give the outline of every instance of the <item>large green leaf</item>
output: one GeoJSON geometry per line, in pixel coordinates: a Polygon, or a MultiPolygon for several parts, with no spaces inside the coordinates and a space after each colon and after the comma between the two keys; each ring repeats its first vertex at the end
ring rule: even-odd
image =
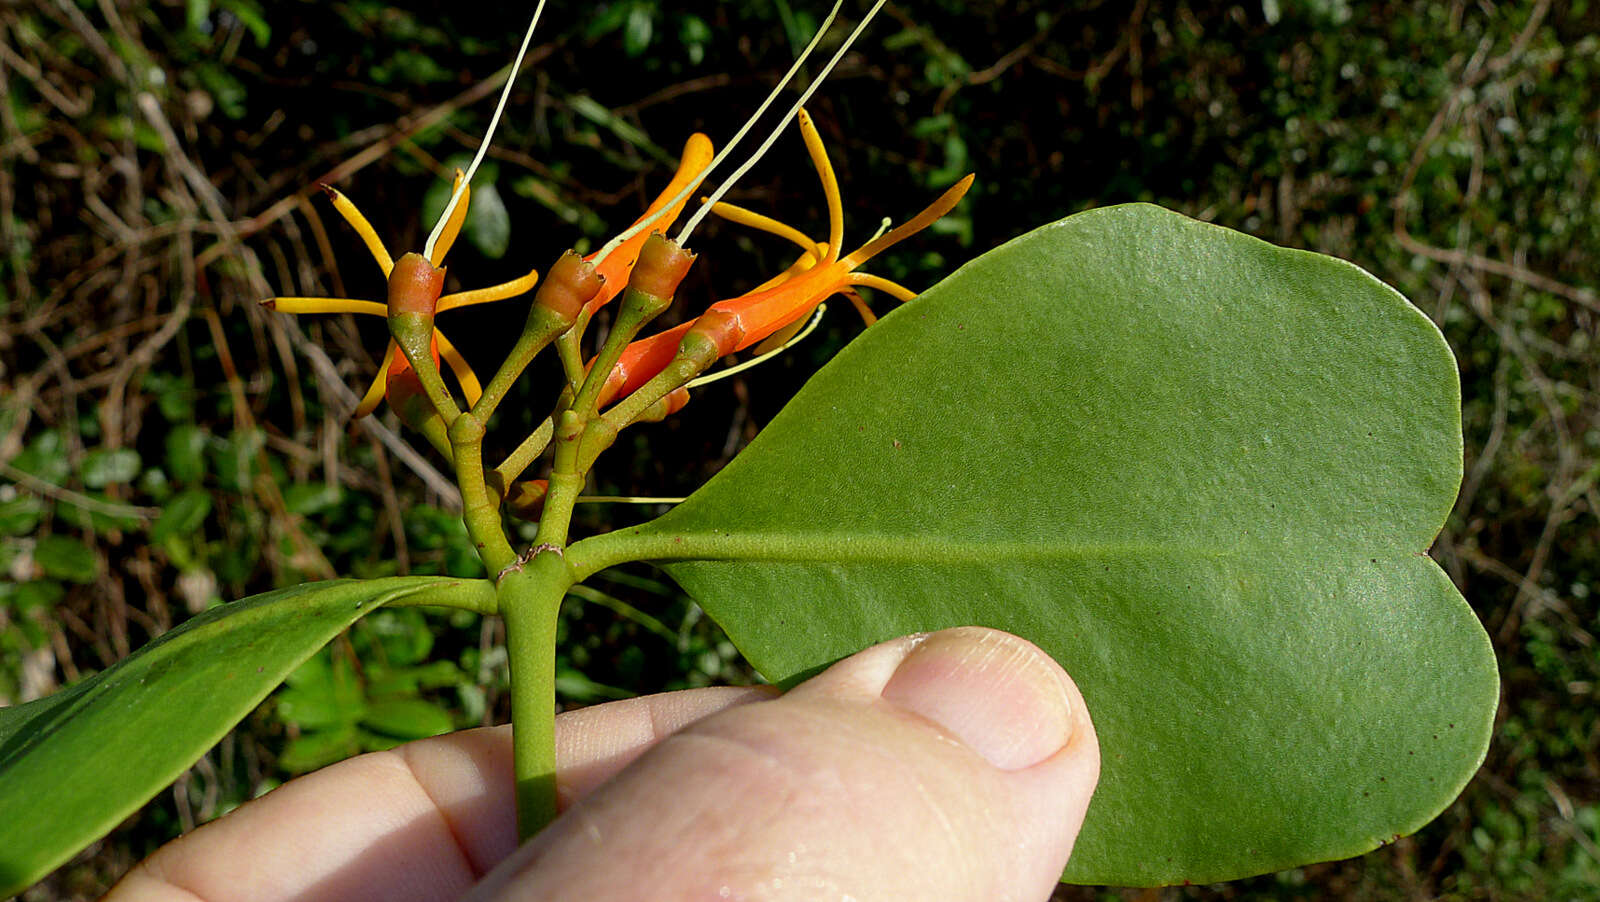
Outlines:
{"type": "Polygon", "coordinates": [[[1473,613],[1425,552],[1449,512],[1460,477],[1459,390],[1453,360],[1438,330],[1398,294],[1356,267],[1331,258],[1282,248],[1147,205],[1095,209],[1034,232],[978,259],[868,331],[820,372],[744,453],[686,502],[655,522],[596,540],[595,560],[658,557],[767,677],[787,681],[871,643],[909,632],[976,623],[1013,631],[1040,644],[1078,680],[1098,727],[1104,774],[1065,880],[1128,885],[1210,882],[1362,853],[1422,826],[1452,800],[1482,761],[1497,700],[1497,675],[1489,642],[1473,613]]]}
{"type": "Polygon", "coordinates": [[[0,710],[0,899],[19,891],[114,826],[177,777],[272,691],[290,672],[351,623],[379,605],[434,600],[460,604],[461,593],[481,594],[486,584],[432,577],[314,583],[260,595],[211,609],[180,625],[114,666],[45,699],[0,710]]]}

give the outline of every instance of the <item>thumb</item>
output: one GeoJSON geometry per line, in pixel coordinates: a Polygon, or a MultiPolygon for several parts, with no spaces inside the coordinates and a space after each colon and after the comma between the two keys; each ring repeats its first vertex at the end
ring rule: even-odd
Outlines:
{"type": "Polygon", "coordinates": [[[844,660],[781,697],[730,708],[671,735],[589,795],[491,873],[470,898],[632,899],[646,889],[651,899],[872,899],[1023,900],[1048,898],[1067,860],[1097,779],[1100,755],[1083,697],[1060,667],[1034,645],[1007,633],[971,627],[889,641],[844,660]]]}

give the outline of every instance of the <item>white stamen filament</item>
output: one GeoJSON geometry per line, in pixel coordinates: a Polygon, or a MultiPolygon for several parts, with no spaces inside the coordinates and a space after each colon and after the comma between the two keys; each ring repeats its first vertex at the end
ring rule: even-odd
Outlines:
{"type": "Polygon", "coordinates": [[[685,501],[685,497],[620,496],[591,495],[581,495],[576,498],[576,503],[613,503],[674,505],[685,501]]]}
{"type": "Polygon", "coordinates": [[[687,241],[694,228],[701,222],[711,209],[741,177],[761,159],[775,141],[777,137],[815,92],[881,8],[887,0],[877,0],[818,75],[804,91],[782,120],[753,155],[713,192],[708,201],[695,211],[677,236],[676,243],[681,247],[687,247],[687,241]]]}
{"type": "Polygon", "coordinates": [[[797,73],[833,22],[844,0],[835,0],[833,7],[812,38],[780,81],[732,138],[713,158],[704,170],[689,184],[684,187],[655,213],[630,227],[609,241],[590,261],[597,267],[619,246],[651,226],[696,190],[727,156],[731,153],[797,73]]]}
{"type": "Polygon", "coordinates": [[[545,4],[545,0],[539,1],[514,62],[507,76],[506,82],[485,135],[464,177],[453,192],[448,203],[426,241],[422,255],[431,261],[436,243],[487,152],[530,44],[532,36],[545,4]]]}

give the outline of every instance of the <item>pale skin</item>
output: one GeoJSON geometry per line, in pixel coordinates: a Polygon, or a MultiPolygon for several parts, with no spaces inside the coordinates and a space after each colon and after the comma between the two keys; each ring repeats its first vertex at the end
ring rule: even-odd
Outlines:
{"type": "Polygon", "coordinates": [[[1070,853],[1100,770],[1097,740],[1083,698],[1061,667],[1027,641],[998,631],[969,627],[889,641],[852,656],[781,696],[769,689],[709,688],[646,697],[570,712],[556,721],[563,816],[520,849],[515,840],[509,727],[467,731],[349,760],[296,780],[169,845],[134,870],[107,898],[113,902],[499,899],[598,900],[1043,900],[1049,896],[1070,853]]]}

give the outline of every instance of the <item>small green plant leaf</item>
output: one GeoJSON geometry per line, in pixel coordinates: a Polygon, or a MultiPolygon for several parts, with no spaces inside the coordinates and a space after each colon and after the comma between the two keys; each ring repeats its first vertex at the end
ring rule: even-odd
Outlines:
{"type": "Polygon", "coordinates": [[[346,723],[331,731],[306,733],[289,742],[278,759],[278,765],[290,774],[301,774],[334,763],[361,751],[360,732],[355,723],[346,723]]]}
{"type": "Polygon", "coordinates": [[[80,466],[80,474],[85,485],[93,489],[100,489],[110,484],[130,482],[140,472],[141,460],[137,452],[129,448],[107,449],[102,448],[92,451],[85,455],[80,466]]]}
{"type": "Polygon", "coordinates": [[[39,538],[33,552],[34,561],[46,576],[78,583],[92,583],[97,576],[98,564],[94,550],[78,540],[66,536],[47,535],[39,538]]]}
{"type": "Polygon", "coordinates": [[[169,539],[189,537],[199,530],[210,512],[212,504],[210,494],[198,489],[188,489],[179,494],[166,504],[151,530],[151,542],[158,545],[163,544],[169,539]]]}
{"type": "Polygon", "coordinates": [[[361,724],[372,731],[401,740],[409,740],[444,734],[455,728],[450,714],[441,707],[423,699],[413,698],[396,698],[372,702],[361,724]]]}
{"type": "Polygon", "coordinates": [[[38,524],[43,513],[44,505],[39,499],[29,495],[20,495],[7,501],[0,502],[0,535],[10,535],[15,536],[26,535],[32,532],[38,524]]]}
{"type": "Polygon", "coordinates": [[[483,256],[490,259],[501,259],[509,249],[511,222],[508,210],[495,184],[491,181],[483,181],[474,186],[465,226],[465,232],[468,239],[483,256]]]}
{"type": "Polygon", "coordinates": [[[479,585],[439,578],[397,578],[380,580],[313,583],[264,594],[208,610],[167,633],[109,669],[42,700],[0,710],[0,898],[17,893],[115,825],[180,774],[258,704],[289,673],[352,622],[378,606],[473,592],[479,585]]]}
{"type": "Polygon", "coordinates": [[[1426,551],[1450,510],[1462,474],[1459,393],[1454,362],[1437,328],[1395,292],[1356,267],[1140,205],[1096,209],[1033,232],[976,260],[871,328],[818,374],[742,455],[684,503],[655,522],[576,545],[574,556],[659,558],[766,677],[787,683],[874,642],[914,632],[975,623],[1027,636],[1060,661],[1080,685],[1099,731],[1103,776],[1064,879],[1122,885],[1206,883],[1360,854],[1420,827],[1449,804],[1482,762],[1497,702],[1497,673],[1489,642],[1476,617],[1426,551]]]}
{"type": "Polygon", "coordinates": [[[199,482],[204,475],[206,467],[204,453],[208,440],[206,433],[193,424],[184,423],[175,427],[166,436],[166,461],[169,474],[174,481],[191,485],[199,482]]]}
{"type": "Polygon", "coordinates": [[[323,653],[302,665],[287,681],[290,685],[278,693],[275,699],[279,718],[305,731],[319,731],[357,725],[366,714],[367,706],[362,687],[352,664],[343,657],[328,663],[328,654],[323,653]]]}

